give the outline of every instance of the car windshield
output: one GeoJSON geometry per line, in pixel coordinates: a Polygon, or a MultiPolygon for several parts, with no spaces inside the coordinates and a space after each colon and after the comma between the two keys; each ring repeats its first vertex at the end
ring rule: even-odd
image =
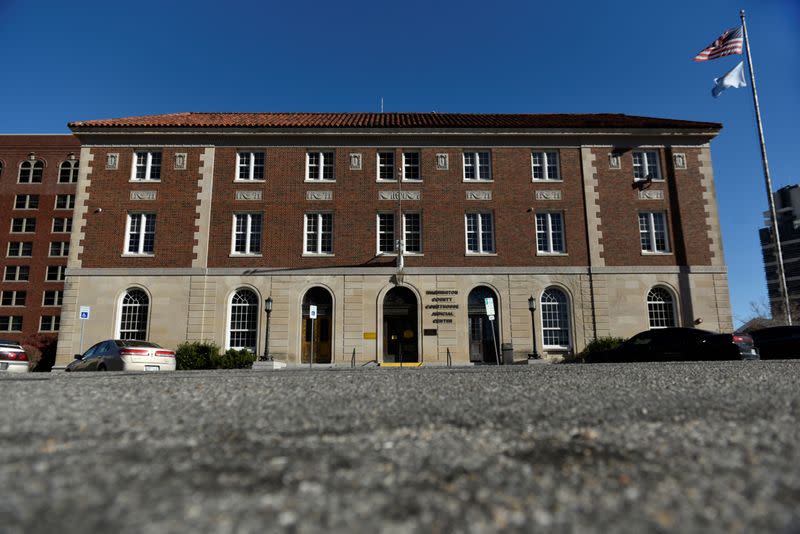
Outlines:
{"type": "Polygon", "coordinates": [[[116,340],[115,342],[118,347],[140,347],[161,348],[160,345],[151,342],[136,340],[116,340]]]}

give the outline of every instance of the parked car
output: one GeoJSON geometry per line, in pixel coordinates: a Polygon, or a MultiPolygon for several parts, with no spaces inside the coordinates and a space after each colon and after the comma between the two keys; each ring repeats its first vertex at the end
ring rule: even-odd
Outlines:
{"type": "Polygon", "coordinates": [[[13,341],[4,340],[0,340],[0,372],[29,372],[29,360],[26,352],[19,344],[13,341]]]}
{"type": "Polygon", "coordinates": [[[645,331],[635,335],[614,349],[588,354],[586,361],[590,363],[660,361],[727,360],[760,359],[751,336],[735,334],[722,334],[694,328],[664,328],[645,331]]]}
{"type": "Polygon", "coordinates": [[[70,372],[77,371],[173,371],[176,367],[175,352],[150,342],[133,340],[106,340],[95,344],[82,355],[76,354],[74,361],[67,365],[66,371],[70,372]]]}
{"type": "Polygon", "coordinates": [[[762,359],[777,359],[800,358],[800,326],[777,326],[757,330],[750,333],[758,349],[762,359]]]}

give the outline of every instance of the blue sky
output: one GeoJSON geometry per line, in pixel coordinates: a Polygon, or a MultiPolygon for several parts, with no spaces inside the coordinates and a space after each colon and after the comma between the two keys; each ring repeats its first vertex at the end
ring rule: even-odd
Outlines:
{"type": "Polygon", "coordinates": [[[182,2],[141,0],[134,3],[0,0],[0,49],[3,53],[0,87],[0,133],[67,133],[67,121],[186,111],[378,111],[380,95],[385,99],[385,111],[552,113],[608,112],[722,122],[725,128],[711,146],[735,321],[748,319],[751,302],[766,302],[766,288],[757,232],[767,205],[750,89],[729,89],[717,100],[709,96],[713,81],[740,61],[737,55],[697,64],[690,59],[727,28],[739,25],[738,9],[746,9],[774,188],[799,182],[796,126],[800,113],[800,4],[797,0],[727,1],[524,2],[428,1],[383,2],[182,2]]]}

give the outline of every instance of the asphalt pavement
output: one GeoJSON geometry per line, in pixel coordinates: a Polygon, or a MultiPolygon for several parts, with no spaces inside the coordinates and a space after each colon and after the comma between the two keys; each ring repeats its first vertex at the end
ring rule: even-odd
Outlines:
{"type": "Polygon", "coordinates": [[[800,532],[800,361],[579,365],[537,365],[496,368],[239,371],[8,375],[0,377],[0,533],[65,532],[497,532],[800,532]]]}

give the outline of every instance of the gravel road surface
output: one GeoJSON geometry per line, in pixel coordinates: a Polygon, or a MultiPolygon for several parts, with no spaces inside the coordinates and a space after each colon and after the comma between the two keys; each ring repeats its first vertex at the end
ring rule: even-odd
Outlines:
{"type": "Polygon", "coordinates": [[[800,361],[603,365],[537,365],[496,368],[237,371],[155,373],[39,374],[0,377],[0,533],[60,532],[474,532],[512,531],[595,532],[763,532],[800,533],[800,361]]]}

